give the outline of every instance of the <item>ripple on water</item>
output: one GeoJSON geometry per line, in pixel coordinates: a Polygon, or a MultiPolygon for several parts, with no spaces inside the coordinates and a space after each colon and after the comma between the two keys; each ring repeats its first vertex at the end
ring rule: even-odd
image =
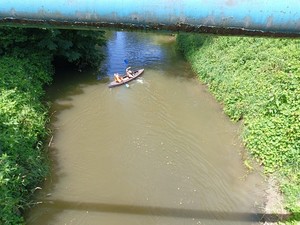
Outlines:
{"type": "Polygon", "coordinates": [[[91,74],[83,74],[88,78],[79,80],[77,85],[73,84],[75,91],[69,91],[54,100],[53,111],[58,111],[54,115],[53,124],[56,128],[53,140],[53,158],[56,169],[40,196],[40,200],[45,202],[38,208],[33,209],[28,218],[28,225],[39,224],[160,224],[258,224],[254,218],[257,210],[254,206],[260,199],[260,193],[257,189],[261,181],[255,174],[241,179],[246,174],[239,155],[241,150],[237,136],[237,126],[233,125],[221,112],[220,107],[201,84],[192,78],[193,74],[188,65],[177,55],[173,44],[163,40],[169,40],[169,36],[142,33],[115,32],[111,36],[107,45],[107,59],[102,68],[109,77],[115,72],[122,73],[126,66],[124,59],[132,66],[146,68],[140,83],[136,80],[130,83],[130,88],[122,87],[109,89],[105,83],[90,82],[91,74]]]}

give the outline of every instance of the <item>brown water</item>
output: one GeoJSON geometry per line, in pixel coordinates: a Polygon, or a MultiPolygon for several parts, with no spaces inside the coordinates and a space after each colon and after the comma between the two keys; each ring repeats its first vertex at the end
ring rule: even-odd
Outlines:
{"type": "Polygon", "coordinates": [[[174,38],[170,36],[116,32],[111,34],[107,48],[108,58],[99,74],[92,72],[85,73],[65,71],[49,93],[53,100],[52,126],[54,127],[54,136],[49,149],[53,164],[53,173],[37,196],[38,205],[29,212],[26,222],[31,225],[49,224],[53,225],[76,224],[84,225],[115,224],[130,225],[171,224],[257,224],[262,215],[259,210],[263,203],[263,179],[256,173],[248,174],[243,164],[241,155],[244,151],[239,140],[239,126],[230,122],[222,112],[221,107],[195,78],[189,66],[174,50],[174,38]],[[111,89],[106,87],[113,72],[123,72],[125,66],[124,59],[128,60],[130,65],[145,68],[144,76],[130,83],[130,87],[122,86],[111,89]]]}

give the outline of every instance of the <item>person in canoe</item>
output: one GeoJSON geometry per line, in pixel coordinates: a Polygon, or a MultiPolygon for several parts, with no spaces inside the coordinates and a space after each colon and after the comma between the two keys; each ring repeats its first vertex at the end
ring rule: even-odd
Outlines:
{"type": "Polygon", "coordinates": [[[123,80],[123,78],[117,73],[114,74],[114,79],[117,83],[121,83],[123,80]]]}
{"type": "Polygon", "coordinates": [[[126,70],[126,75],[130,78],[134,77],[133,76],[133,70],[132,72],[131,67],[127,67],[126,70]]]}

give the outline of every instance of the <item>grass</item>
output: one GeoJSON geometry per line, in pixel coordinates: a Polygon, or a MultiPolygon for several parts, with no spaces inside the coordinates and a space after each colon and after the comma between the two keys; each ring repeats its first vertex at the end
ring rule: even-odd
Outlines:
{"type": "Polygon", "coordinates": [[[42,102],[43,94],[44,96],[43,86],[51,81],[52,68],[50,59],[45,55],[33,53],[22,59],[11,56],[4,56],[0,57],[0,157],[0,224],[23,224],[24,220],[21,213],[30,205],[30,199],[35,189],[47,174],[48,170],[48,165],[46,155],[43,150],[42,140],[46,137],[47,133],[45,124],[47,123],[47,109],[42,102]]]}

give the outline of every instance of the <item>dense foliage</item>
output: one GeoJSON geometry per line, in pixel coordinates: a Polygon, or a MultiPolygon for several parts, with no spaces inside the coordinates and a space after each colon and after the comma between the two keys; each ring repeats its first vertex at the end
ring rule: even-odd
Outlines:
{"type": "Polygon", "coordinates": [[[244,125],[243,139],[246,147],[263,165],[266,173],[278,176],[281,182],[281,189],[285,194],[287,202],[287,208],[294,213],[294,220],[299,220],[300,205],[300,62],[300,40],[244,37],[218,37],[195,35],[179,35],[177,39],[178,47],[192,64],[194,70],[203,82],[207,84],[211,91],[224,106],[224,110],[234,122],[243,119],[244,125]]]}
{"type": "Polygon", "coordinates": [[[79,67],[83,67],[87,66],[92,67],[99,67],[100,63],[103,58],[103,56],[100,51],[95,47],[105,45],[104,33],[103,31],[75,30],[64,30],[42,29],[29,28],[25,29],[17,28],[0,28],[0,35],[1,39],[0,46],[0,54],[12,54],[15,56],[24,57],[29,51],[34,52],[42,51],[47,53],[49,56],[58,57],[76,65],[79,67]]]}
{"type": "Polygon", "coordinates": [[[70,62],[75,63],[78,67],[87,66],[96,67],[100,65],[100,61],[103,57],[94,45],[104,45],[103,32],[64,30],[28,29],[4,28],[0,28],[0,35],[0,152],[0,224],[11,225],[23,224],[24,220],[21,213],[30,205],[30,197],[35,192],[36,188],[46,176],[48,171],[48,164],[43,142],[48,135],[46,127],[47,121],[47,111],[48,109],[43,101],[44,93],[44,86],[49,84],[52,80],[53,70],[52,62],[55,57],[63,58],[70,62]]]}
{"type": "Polygon", "coordinates": [[[27,205],[29,196],[33,193],[34,189],[46,174],[47,170],[47,164],[43,153],[41,140],[45,138],[46,132],[45,126],[46,122],[46,114],[47,110],[40,101],[44,93],[42,89],[43,85],[51,81],[51,62],[47,56],[39,55],[35,55],[27,56],[25,60],[6,56],[0,58],[0,137],[0,215],[0,223],[9,224],[18,224],[23,221],[20,215],[20,210],[27,205]]]}

